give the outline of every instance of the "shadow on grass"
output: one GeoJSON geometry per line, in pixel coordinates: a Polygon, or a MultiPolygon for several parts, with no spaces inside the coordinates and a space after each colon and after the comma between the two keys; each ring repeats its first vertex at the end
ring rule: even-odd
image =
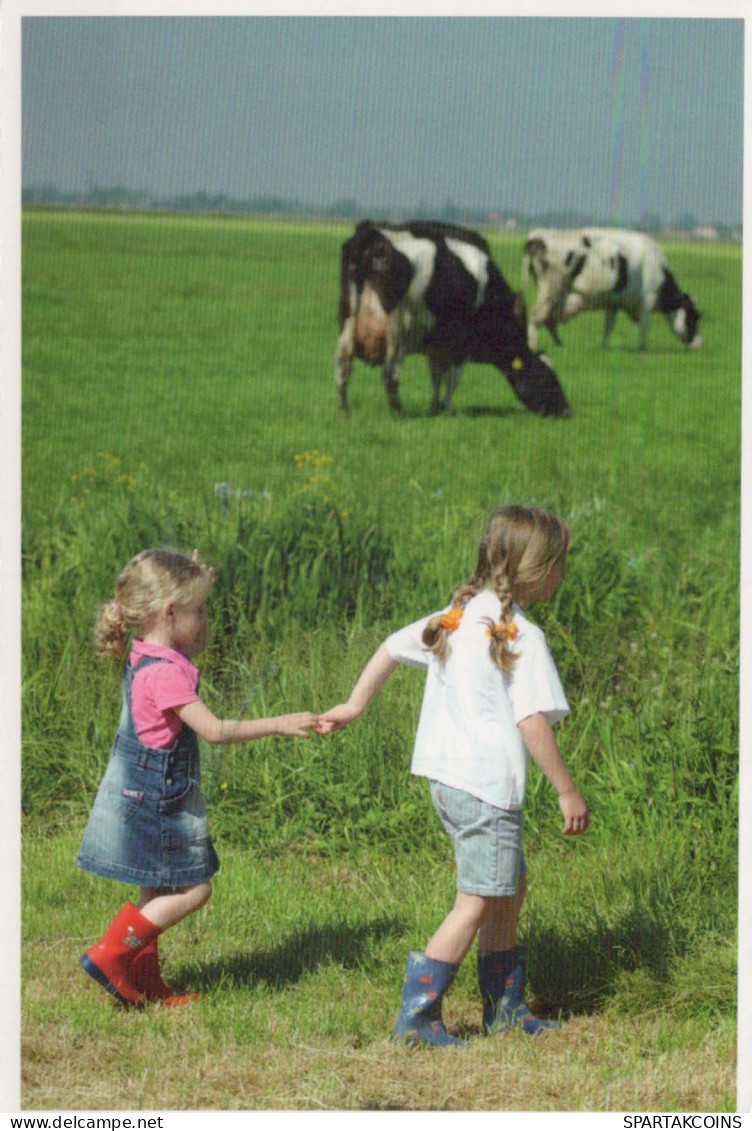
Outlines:
{"type": "Polygon", "coordinates": [[[650,983],[664,985],[669,979],[671,960],[682,952],[682,947],[669,927],[636,910],[630,910],[612,926],[600,925],[593,930],[565,937],[555,930],[536,929],[528,944],[527,986],[529,995],[542,1014],[561,1011],[566,1014],[594,1013],[600,1008],[623,974],[641,970],[648,974],[650,983]]]}
{"type": "MultiPolygon", "coordinates": [[[[652,985],[657,989],[669,981],[671,962],[683,949],[669,927],[636,910],[627,912],[613,925],[602,924],[564,936],[558,929],[545,930],[536,925],[527,938],[526,998],[540,1016],[591,1014],[597,1012],[615,991],[622,976],[639,970],[649,975],[643,984],[648,991],[652,985]]],[[[407,926],[405,921],[390,915],[355,927],[345,922],[302,928],[273,948],[244,950],[217,961],[176,971],[175,982],[184,982],[199,990],[230,984],[249,987],[261,984],[280,991],[323,965],[336,964],[347,970],[358,967],[374,943],[403,934],[407,926]]],[[[474,950],[464,962],[475,964],[474,950]]],[[[474,1029],[458,1035],[470,1036],[474,1029]]]]}
{"type": "Polygon", "coordinates": [[[503,418],[511,416],[516,416],[528,411],[522,407],[512,406],[498,406],[470,405],[459,411],[461,415],[473,418],[486,416],[491,417],[503,418]]]}
{"type": "MultiPolygon", "coordinates": [[[[627,342],[611,342],[604,346],[600,339],[587,344],[587,348],[593,352],[598,352],[602,357],[611,354],[628,357],[649,359],[652,355],[669,355],[680,356],[684,354],[694,352],[689,350],[679,342],[659,343],[655,345],[648,344],[645,349],[640,349],[635,338],[634,345],[627,342]]],[[[553,347],[556,349],[563,348],[567,345],[564,341],[561,347],[553,347]]],[[[553,349],[549,354],[553,361],[553,349]]]]}
{"type": "Polygon", "coordinates": [[[445,418],[460,417],[476,418],[485,416],[501,418],[518,415],[526,411],[523,407],[514,406],[470,405],[463,408],[452,407],[449,411],[434,412],[430,409],[404,408],[395,419],[415,420],[420,419],[437,421],[445,418]]]}
{"type": "Polygon", "coordinates": [[[356,926],[345,923],[314,926],[299,930],[277,947],[259,950],[249,949],[217,962],[202,965],[199,969],[183,970],[176,973],[176,981],[183,979],[197,989],[207,989],[229,981],[237,985],[253,986],[261,982],[274,989],[280,989],[298,982],[305,974],[316,970],[319,966],[335,963],[349,969],[357,966],[362,956],[372,943],[400,932],[406,927],[405,921],[392,917],[387,917],[356,926]]]}

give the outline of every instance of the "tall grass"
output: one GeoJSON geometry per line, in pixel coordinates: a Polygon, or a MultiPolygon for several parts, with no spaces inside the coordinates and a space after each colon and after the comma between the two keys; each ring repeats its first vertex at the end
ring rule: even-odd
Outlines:
{"type": "MultiPolygon", "coordinates": [[[[736,898],[740,328],[738,251],[670,248],[671,265],[702,311],[706,349],[690,356],[656,319],[645,354],[636,353],[636,328],[618,321],[611,349],[596,349],[601,327],[585,317],[564,327],[565,348],[550,352],[575,412],[569,421],[540,420],[519,407],[497,371],[468,366],[450,417],[428,416],[429,380],[419,358],[405,364],[402,420],[390,417],[375,373],[356,369],[349,420],[338,416],[333,378],[338,247],[344,228],[214,220],[29,213],[24,228],[23,809],[30,853],[71,851],[106,763],[119,709],[119,667],[91,655],[93,616],[128,557],[150,544],[197,548],[217,568],[209,648],[201,659],[202,695],[218,713],[247,716],[329,706],[347,696],[365,661],[389,631],[441,605],[471,568],[486,512],[499,501],[527,501],[556,509],[573,530],[565,581],[551,604],[531,611],[544,628],[573,709],[556,731],[563,754],[591,810],[591,830],[575,842],[560,838],[557,801],[542,775],[530,770],[525,838],[534,884],[525,912],[533,985],[558,1008],[576,1012],[660,1010],[671,1022],[732,1016],[736,898]],[[713,953],[722,955],[716,991],[710,977],[713,953]]],[[[422,686],[420,672],[396,672],[358,724],[325,740],[265,740],[250,746],[203,749],[204,780],[213,834],[233,876],[249,849],[285,884],[283,861],[308,860],[318,878],[341,866],[393,880],[407,911],[379,952],[399,965],[405,944],[419,943],[451,896],[451,861],[421,783],[408,773],[422,686]],[[408,876],[434,877],[436,892],[423,906],[408,876]]],[[[492,237],[506,277],[515,280],[520,242],[492,237]]],[[[334,1006],[326,1024],[338,1035],[357,1023],[334,1006]]],[[[37,921],[40,895],[27,879],[27,926],[37,921]]],[[[227,958],[229,936],[212,944],[227,958]]]]}
{"type": "MultiPolygon", "coordinates": [[[[318,709],[347,694],[368,654],[394,625],[442,602],[424,555],[401,555],[376,511],[342,512],[333,501],[305,489],[276,505],[264,500],[205,499],[205,507],[190,512],[156,487],[134,492],[114,485],[106,507],[66,505],[41,534],[30,531],[24,542],[25,805],[29,814],[59,807],[61,795],[83,812],[105,762],[118,705],[116,667],[89,654],[93,611],[109,594],[120,566],[140,546],[166,541],[203,548],[220,576],[212,602],[213,639],[202,664],[204,692],[218,709],[238,713],[278,714],[292,704],[318,709]]],[[[538,610],[576,711],[560,728],[562,745],[610,838],[654,833],[663,821],[695,828],[704,855],[728,857],[734,846],[736,769],[735,678],[737,656],[732,605],[723,621],[713,615],[713,599],[700,599],[719,572],[707,562],[669,578],[612,544],[606,515],[590,514],[586,541],[576,526],[567,579],[551,606],[538,610]]],[[[262,751],[206,751],[207,787],[220,827],[242,840],[247,818],[269,843],[309,840],[324,848],[359,839],[419,844],[427,834],[428,814],[415,800],[407,772],[421,679],[404,672],[369,714],[367,723],[323,744],[271,740],[262,751]]],[[[531,776],[529,821],[535,831],[554,817],[555,802],[543,778],[531,776]]],[[[442,555],[441,539],[435,537],[428,560],[442,555]]]]}
{"type": "MultiPolygon", "coordinates": [[[[315,371],[331,367],[335,303],[318,310],[321,275],[335,288],[338,229],[247,224],[31,213],[25,227],[24,805],[31,814],[60,799],[84,809],[106,756],[116,706],[117,673],[90,658],[88,643],[92,617],[125,560],[146,544],[197,545],[217,569],[212,645],[203,665],[205,690],[230,709],[264,711],[325,704],[344,695],[367,653],[391,627],[439,605],[469,568],[487,507],[506,497],[529,498],[562,512],[574,531],[567,578],[551,607],[539,610],[575,710],[560,735],[612,835],[640,831],[656,811],[673,823],[698,817],[727,853],[733,847],[738,599],[738,339],[712,330],[723,314],[735,326],[727,301],[737,264],[724,248],[711,263],[677,247],[671,262],[705,314],[708,350],[698,367],[658,322],[651,326],[652,352],[635,353],[631,323],[618,324],[612,351],[583,346],[598,328],[585,318],[566,327],[567,345],[554,358],[575,406],[572,422],[543,421],[515,409],[502,418],[480,411],[433,421],[408,408],[406,421],[391,420],[371,379],[372,405],[356,399],[351,420],[338,420],[330,384],[309,398],[313,376],[301,387],[296,370],[305,343],[315,371]],[[266,443],[255,426],[244,440],[242,402],[266,419],[266,443]],[[250,375],[231,384],[241,342],[252,343],[250,375]],[[219,435],[229,452],[226,464],[197,447],[219,435]],[[305,443],[296,441],[296,405],[311,406],[305,443]],[[86,411],[94,399],[109,407],[91,432],[86,411]],[[713,427],[703,424],[712,373],[713,427]],[[232,429],[223,424],[222,389],[234,420],[232,429]],[[137,388],[150,414],[131,411],[137,388]],[[162,368],[162,361],[176,361],[186,374],[162,368]],[[147,453],[145,438],[163,438],[147,453]],[[241,443],[244,470],[234,470],[241,443]]],[[[406,771],[419,682],[408,675],[393,693],[401,710],[375,708],[366,725],[335,741],[360,757],[319,758],[317,742],[300,750],[270,741],[268,757],[222,752],[208,758],[218,769],[218,821],[255,798],[269,838],[311,836],[324,845],[338,828],[346,838],[393,823],[398,838],[415,826],[412,812],[401,822],[399,797],[411,798],[406,771]]],[[[531,780],[533,827],[554,805],[544,782],[531,780]]],[[[516,270],[508,242],[496,251],[510,278],[516,270]]],[[[469,367],[462,390],[488,378],[483,367],[469,367]]],[[[412,400],[427,397],[426,377],[412,400]]]]}

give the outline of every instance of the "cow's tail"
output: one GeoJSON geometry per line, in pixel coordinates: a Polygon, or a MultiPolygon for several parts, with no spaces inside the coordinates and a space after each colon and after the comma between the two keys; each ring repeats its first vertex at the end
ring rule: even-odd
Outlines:
{"type": "Polygon", "coordinates": [[[351,247],[352,241],[350,240],[343,245],[341,254],[339,307],[338,311],[340,328],[344,325],[345,321],[354,313],[356,297],[355,274],[354,258],[351,254],[351,247]]]}
{"type": "Polygon", "coordinates": [[[534,265],[534,261],[545,264],[546,244],[543,238],[536,234],[529,234],[523,249],[523,256],[521,274],[521,287],[525,290],[531,273],[534,280],[537,284],[538,272],[534,265]]]}
{"type": "Polygon", "coordinates": [[[526,291],[528,285],[530,272],[530,244],[528,240],[524,247],[521,267],[520,288],[523,293],[526,291]]]}
{"type": "Polygon", "coordinates": [[[521,289],[525,291],[531,274],[535,282],[537,282],[538,274],[533,263],[534,260],[540,260],[544,257],[546,246],[542,239],[536,235],[529,235],[523,249],[523,255],[521,271],[521,289]]]}

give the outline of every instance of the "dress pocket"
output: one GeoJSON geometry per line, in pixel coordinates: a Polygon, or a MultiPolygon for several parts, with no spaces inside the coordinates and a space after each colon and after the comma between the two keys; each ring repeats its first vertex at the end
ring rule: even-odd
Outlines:
{"type": "Polygon", "coordinates": [[[174,813],[186,807],[193,791],[198,789],[196,782],[181,774],[180,778],[168,779],[165,784],[165,791],[159,807],[161,812],[168,814],[174,813]]]}
{"type": "Polygon", "coordinates": [[[120,810],[123,820],[127,823],[138,813],[142,805],[145,795],[143,791],[129,788],[122,788],[120,795],[120,810]]]}

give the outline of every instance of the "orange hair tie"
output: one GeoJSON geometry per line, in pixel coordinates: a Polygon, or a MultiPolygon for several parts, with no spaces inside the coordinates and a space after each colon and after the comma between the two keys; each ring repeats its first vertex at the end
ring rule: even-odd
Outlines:
{"type": "Polygon", "coordinates": [[[486,630],[486,635],[492,639],[503,639],[509,642],[515,640],[518,634],[518,629],[512,620],[507,622],[492,622],[486,630]]]}
{"type": "Polygon", "coordinates": [[[463,614],[463,610],[459,605],[455,605],[440,619],[440,625],[445,631],[450,633],[455,631],[459,627],[463,614]]]}

